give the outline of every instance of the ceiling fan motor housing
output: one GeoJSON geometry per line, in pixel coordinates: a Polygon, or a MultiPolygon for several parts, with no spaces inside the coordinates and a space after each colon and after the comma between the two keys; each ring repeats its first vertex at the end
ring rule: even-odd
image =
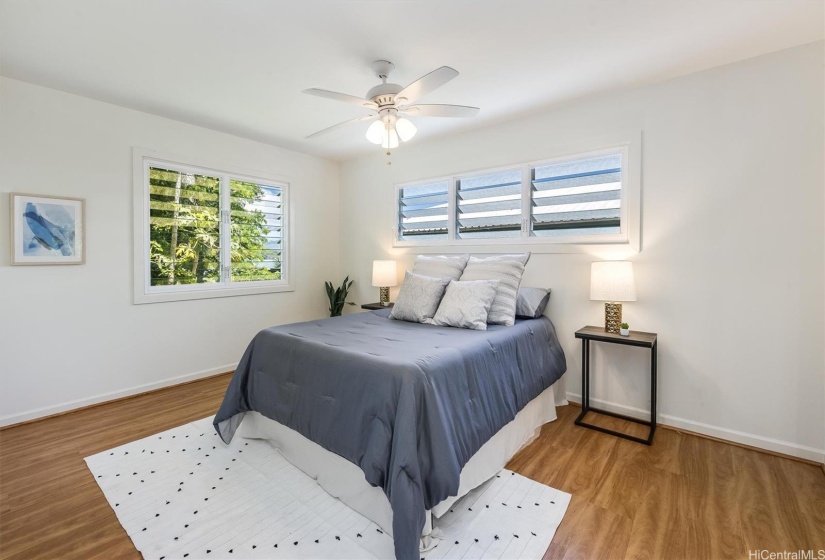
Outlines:
{"type": "Polygon", "coordinates": [[[390,105],[394,105],[396,95],[404,88],[398,84],[386,83],[382,83],[370,89],[366,94],[366,98],[375,103],[380,107],[390,105]]]}

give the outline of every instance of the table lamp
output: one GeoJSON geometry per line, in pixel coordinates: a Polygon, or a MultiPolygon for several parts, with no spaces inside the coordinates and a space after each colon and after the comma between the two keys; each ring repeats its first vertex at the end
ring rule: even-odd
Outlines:
{"type": "Polygon", "coordinates": [[[632,301],[637,301],[632,263],[628,261],[608,261],[606,262],[592,262],[591,267],[591,281],[590,300],[605,301],[605,332],[619,334],[622,319],[622,304],[617,302],[632,301]]]}
{"type": "Polygon", "coordinates": [[[398,285],[397,278],[397,270],[396,261],[392,260],[373,260],[372,286],[380,288],[380,302],[382,306],[387,306],[389,302],[389,288],[398,285]]]}

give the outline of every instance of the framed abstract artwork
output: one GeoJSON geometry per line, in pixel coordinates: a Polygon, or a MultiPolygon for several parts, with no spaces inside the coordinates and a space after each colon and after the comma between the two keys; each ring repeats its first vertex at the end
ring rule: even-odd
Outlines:
{"type": "Polygon", "coordinates": [[[84,237],[85,203],[84,199],[15,193],[11,193],[11,239],[12,243],[11,260],[13,265],[81,264],[85,263],[84,237]]]}

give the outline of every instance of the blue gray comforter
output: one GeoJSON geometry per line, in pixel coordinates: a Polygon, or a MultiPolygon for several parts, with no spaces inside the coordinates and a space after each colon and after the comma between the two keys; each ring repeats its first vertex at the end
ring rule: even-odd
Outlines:
{"type": "Polygon", "coordinates": [[[249,345],[231,381],[213,425],[225,442],[230,442],[246,411],[256,411],[293,429],[327,449],[360,466],[368,483],[383,488],[393,509],[393,527],[396,557],[402,560],[418,558],[419,537],[425,522],[425,511],[458,492],[460,471],[474,453],[536,396],[555,382],[566,371],[566,361],[551,322],[546,317],[520,321],[510,327],[491,325],[486,332],[389,320],[389,309],[269,328],[258,333],[249,345]]]}

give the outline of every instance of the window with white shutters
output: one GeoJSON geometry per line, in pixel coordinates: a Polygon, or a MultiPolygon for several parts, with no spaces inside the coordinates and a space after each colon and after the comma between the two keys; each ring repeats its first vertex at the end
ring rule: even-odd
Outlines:
{"type": "Polygon", "coordinates": [[[449,182],[445,180],[407,185],[398,190],[398,221],[397,226],[398,238],[402,240],[448,240],[448,222],[449,182]]]}
{"type": "Polygon", "coordinates": [[[136,270],[135,303],[142,303],[290,290],[287,273],[288,237],[286,202],[288,186],[286,182],[251,177],[244,174],[143,157],[136,155],[136,168],[140,165],[142,190],[136,193],[136,231],[135,248],[136,270]]]}
{"type": "Polygon", "coordinates": [[[522,173],[519,168],[458,178],[456,182],[456,237],[463,239],[496,238],[509,238],[520,237],[521,233],[522,214],[521,209],[522,173]]]}
{"type": "Polygon", "coordinates": [[[397,218],[395,246],[480,245],[638,243],[640,193],[638,174],[638,155],[635,151],[635,166],[630,165],[631,148],[638,151],[640,143],[630,142],[611,148],[492,170],[486,170],[397,186],[397,218]]]}
{"type": "Polygon", "coordinates": [[[531,169],[531,223],[533,234],[537,236],[583,235],[619,233],[621,225],[622,154],[611,155],[540,166],[531,169]]]}

